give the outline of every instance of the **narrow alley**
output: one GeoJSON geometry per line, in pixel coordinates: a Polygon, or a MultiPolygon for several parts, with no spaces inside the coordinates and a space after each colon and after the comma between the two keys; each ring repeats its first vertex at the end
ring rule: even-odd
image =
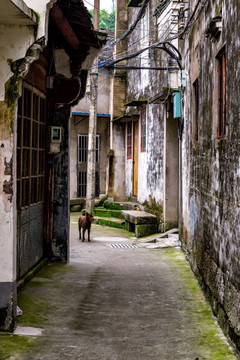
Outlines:
{"type": "Polygon", "coordinates": [[[69,265],[48,265],[19,292],[19,303],[24,313],[18,320],[18,330],[27,325],[42,328],[42,335],[36,338],[25,354],[21,356],[21,360],[60,359],[83,360],[176,360],[228,360],[236,359],[217,325],[185,258],[180,248],[171,248],[151,249],[125,231],[97,225],[93,225],[91,236],[92,241],[83,243],[78,239],[77,216],[71,214],[71,257],[69,265]]]}

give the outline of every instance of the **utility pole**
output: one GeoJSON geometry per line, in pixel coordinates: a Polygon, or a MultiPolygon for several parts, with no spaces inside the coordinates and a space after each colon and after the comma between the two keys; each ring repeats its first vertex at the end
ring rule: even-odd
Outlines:
{"type": "MultiPolygon", "coordinates": [[[[97,117],[97,109],[98,87],[98,58],[96,58],[94,62],[92,70],[89,75],[90,77],[90,107],[89,124],[88,147],[88,157],[87,180],[87,191],[86,208],[86,212],[92,213],[94,207],[95,191],[95,183],[96,161],[96,139],[97,117]]],[[[95,30],[99,30],[99,22],[100,4],[100,0],[94,0],[94,19],[93,24],[95,30]]]]}

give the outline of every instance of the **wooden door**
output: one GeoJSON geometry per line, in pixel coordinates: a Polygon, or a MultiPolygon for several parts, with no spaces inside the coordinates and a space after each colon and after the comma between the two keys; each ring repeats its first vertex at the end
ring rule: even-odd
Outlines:
{"type": "Polygon", "coordinates": [[[138,196],[138,156],[139,138],[139,134],[138,130],[139,126],[138,125],[138,121],[137,121],[133,123],[133,164],[133,196],[138,196]]]}
{"type": "Polygon", "coordinates": [[[44,250],[44,224],[45,202],[45,155],[46,123],[46,95],[24,81],[22,91],[22,95],[18,101],[17,139],[17,207],[18,211],[17,222],[17,278],[19,279],[26,273],[42,258],[44,250]]]}

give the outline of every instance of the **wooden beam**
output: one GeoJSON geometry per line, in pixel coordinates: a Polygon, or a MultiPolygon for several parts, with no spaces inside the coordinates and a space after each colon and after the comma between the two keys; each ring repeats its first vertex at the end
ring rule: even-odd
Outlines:
{"type": "Polygon", "coordinates": [[[50,12],[52,19],[54,23],[61,32],[63,36],[65,39],[73,49],[78,50],[79,50],[80,46],[80,43],[76,35],[68,21],[65,17],[62,11],[56,2],[50,12]]]}

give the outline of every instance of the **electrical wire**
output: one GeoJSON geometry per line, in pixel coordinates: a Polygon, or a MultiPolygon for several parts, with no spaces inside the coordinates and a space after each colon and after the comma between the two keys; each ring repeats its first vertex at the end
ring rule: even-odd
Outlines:
{"type": "MultiPolygon", "coordinates": [[[[171,36],[166,39],[166,41],[162,41],[147,47],[131,54],[114,60],[114,61],[109,62],[110,68],[115,64],[121,61],[130,59],[138,56],[144,52],[150,49],[158,48],[159,49],[164,50],[173,58],[177,61],[179,68],[181,68],[180,64],[179,53],[177,49],[173,50],[173,48],[171,48],[170,53],[168,51],[165,45],[163,45],[169,43],[169,41],[182,37],[185,33],[194,23],[199,17],[202,9],[205,5],[207,1],[208,0],[203,1],[199,0],[195,7],[193,12],[190,17],[187,24],[181,33],[171,36]],[[194,20],[194,17],[197,11],[200,2],[202,6],[196,18],[194,20]],[[178,55],[178,57],[176,58],[176,52],[178,55]],[[163,48],[160,48],[162,44],[163,48]]],[[[171,31],[169,31],[172,24],[174,28],[176,25],[171,22],[168,27],[165,31],[165,33],[171,34],[171,31]]],[[[127,51],[123,51],[125,52],[120,52],[116,55],[120,54],[127,53],[127,51]]],[[[149,17],[149,18],[156,14],[156,11],[149,17]]],[[[162,7],[157,10],[157,11],[161,11],[162,7]]],[[[139,40],[135,42],[139,44],[139,40]]],[[[133,47],[133,44],[129,45],[133,47]]],[[[108,59],[112,59],[112,57],[108,59]]],[[[110,70],[108,71],[112,71],[112,69],[110,70]]],[[[166,23],[162,24],[165,25],[166,23]]],[[[151,33],[150,31],[149,34],[151,33]]]]}
{"type": "Polygon", "coordinates": [[[165,51],[173,58],[177,61],[180,69],[181,69],[180,62],[181,58],[179,51],[169,42],[171,41],[178,38],[182,38],[183,36],[187,31],[195,22],[199,17],[202,9],[205,5],[207,1],[203,2],[199,0],[198,1],[187,23],[182,32],[171,37],[171,36],[167,39],[165,41],[161,41],[157,43],[144,48],[137,51],[129,55],[124,56],[114,60],[107,65],[105,66],[108,68],[113,68],[115,64],[124,60],[128,60],[138,56],[147,50],[157,48],[165,51]],[[202,5],[197,17],[194,19],[196,13],[199,5],[200,4],[202,5]],[[166,45],[167,43],[167,46],[171,48],[171,49],[167,48],[166,45]]]}
{"type": "MultiPolygon", "coordinates": [[[[134,42],[128,45],[128,49],[125,51],[118,52],[118,53],[114,55],[117,56],[121,54],[127,54],[130,48],[134,46],[135,44],[139,44],[139,41],[142,41],[145,37],[149,37],[150,34],[151,36],[152,31],[149,31],[147,35],[146,35],[134,42]]],[[[155,12],[148,17],[148,19],[155,15],[158,12],[164,8],[168,4],[165,4],[165,5],[156,10],[155,12]]],[[[172,12],[177,9],[178,5],[174,6],[176,7],[170,9],[167,14],[167,15],[171,12],[172,12]]],[[[154,33],[156,31],[155,27],[154,29],[154,33]]],[[[171,2],[167,3],[169,4],[171,2]]],[[[166,29],[165,33],[167,31],[166,29]]],[[[166,24],[165,22],[164,25],[166,24]]],[[[175,24],[174,27],[176,26],[175,24]]],[[[110,61],[110,58],[109,59],[110,61]]]]}
{"type": "Polygon", "coordinates": [[[126,33],[121,36],[118,40],[119,41],[117,42],[122,41],[131,34],[136,27],[138,23],[141,19],[144,14],[146,8],[149,2],[149,0],[144,0],[142,5],[138,13],[137,17],[134,22],[127,31],[126,33]]]}
{"type": "MultiPolygon", "coordinates": [[[[94,5],[90,3],[86,0],[84,0],[84,2],[91,6],[93,9],[94,11],[94,5]]],[[[108,13],[109,17],[113,19],[114,20],[116,20],[116,17],[113,16],[112,13],[108,13]]],[[[117,20],[118,23],[125,26],[125,27],[129,26],[125,24],[119,20],[117,20]]],[[[101,11],[101,9],[97,7],[96,8],[97,11],[101,11]]]]}
{"type": "MultiPolygon", "coordinates": [[[[128,49],[125,51],[118,52],[118,53],[114,55],[117,56],[121,54],[127,54],[130,48],[134,46],[134,45],[140,43],[138,42],[142,40],[146,37],[147,39],[152,32],[153,31],[148,31],[148,33],[139,40],[139,39],[131,44],[128,45],[128,49]]],[[[171,1],[171,0],[166,4],[165,4],[159,8],[152,14],[146,19],[144,20],[146,21],[155,15],[161,10],[168,5],[171,1]]],[[[170,11],[172,11],[177,8],[178,5],[176,5],[175,8],[171,8],[168,12],[168,15],[170,11]]],[[[109,41],[113,41],[112,42],[118,38],[113,38],[109,41]]],[[[143,29],[139,29],[139,25],[135,30],[137,29],[141,30],[143,29]]],[[[109,59],[113,60],[113,57],[112,57],[108,59],[111,60],[109,59]]],[[[115,43],[111,45],[114,46],[112,45],[117,44],[115,43]]],[[[155,27],[154,30],[155,32],[155,27]]],[[[121,36],[120,34],[119,36],[121,36]]]]}

